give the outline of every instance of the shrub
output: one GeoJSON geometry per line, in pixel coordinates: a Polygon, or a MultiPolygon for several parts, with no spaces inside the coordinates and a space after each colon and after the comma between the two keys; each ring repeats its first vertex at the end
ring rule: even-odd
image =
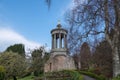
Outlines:
{"type": "Polygon", "coordinates": [[[26,77],[31,75],[32,72],[29,67],[28,68],[27,67],[19,77],[22,78],[26,77]]]}
{"type": "Polygon", "coordinates": [[[76,71],[72,71],[74,70],[69,71],[65,70],[69,73],[70,73],[70,74],[72,78],[72,80],[83,80],[83,77],[76,71]]]}
{"type": "Polygon", "coordinates": [[[61,70],[63,71],[53,72],[46,73],[46,75],[45,75],[48,80],[50,79],[51,80],[57,80],[55,79],[62,80],[83,80],[83,76],[79,74],[79,72],[71,70],[61,70]]]}
{"type": "Polygon", "coordinates": [[[22,76],[19,77],[23,78],[31,75],[31,72],[24,72],[22,76]]]}
{"type": "Polygon", "coordinates": [[[2,66],[0,66],[0,80],[4,80],[5,78],[5,68],[2,66]]]}
{"type": "Polygon", "coordinates": [[[95,69],[94,68],[90,68],[89,70],[88,68],[88,72],[90,72],[94,73],[95,69]]]}

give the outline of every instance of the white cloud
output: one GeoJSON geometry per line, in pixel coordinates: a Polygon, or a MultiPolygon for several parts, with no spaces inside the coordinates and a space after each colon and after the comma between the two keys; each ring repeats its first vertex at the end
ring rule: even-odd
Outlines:
{"type": "Polygon", "coordinates": [[[19,34],[13,30],[9,28],[0,28],[0,51],[4,51],[8,46],[15,44],[21,43],[25,45],[25,50],[28,51],[28,49],[33,49],[38,48],[42,45],[36,42],[32,41],[31,41],[27,39],[23,36],[19,34]]]}

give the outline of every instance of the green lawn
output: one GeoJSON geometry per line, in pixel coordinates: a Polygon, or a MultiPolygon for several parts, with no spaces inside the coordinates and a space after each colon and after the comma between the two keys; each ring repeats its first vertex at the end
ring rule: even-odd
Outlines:
{"type": "Polygon", "coordinates": [[[17,80],[33,80],[34,76],[30,76],[23,78],[17,80]]]}

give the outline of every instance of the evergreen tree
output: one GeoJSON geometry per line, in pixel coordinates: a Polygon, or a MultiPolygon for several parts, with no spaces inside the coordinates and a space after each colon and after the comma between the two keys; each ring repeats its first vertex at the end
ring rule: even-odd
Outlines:
{"type": "Polygon", "coordinates": [[[25,48],[23,44],[16,44],[9,46],[6,50],[7,52],[11,51],[15,53],[17,53],[22,56],[25,57],[25,48]]]}
{"type": "Polygon", "coordinates": [[[81,47],[80,51],[80,55],[81,67],[83,69],[89,69],[90,65],[90,60],[91,62],[90,58],[91,60],[91,53],[90,48],[88,44],[89,43],[84,42],[81,47]]]}

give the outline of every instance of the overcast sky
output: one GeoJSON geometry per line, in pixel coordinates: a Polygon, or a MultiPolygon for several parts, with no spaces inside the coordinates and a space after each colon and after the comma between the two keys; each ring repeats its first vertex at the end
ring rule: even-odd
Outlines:
{"type": "Polygon", "coordinates": [[[31,49],[39,47],[39,46],[47,44],[47,47],[50,48],[51,48],[51,35],[50,33],[51,29],[55,28],[57,24],[58,20],[60,20],[62,25],[63,23],[64,25],[64,14],[66,10],[70,8],[73,4],[73,0],[52,0],[51,7],[49,11],[48,8],[45,2],[45,0],[0,0],[0,52],[5,50],[7,47],[16,43],[21,43],[25,44],[25,46],[26,50],[30,48],[31,49]]]}

